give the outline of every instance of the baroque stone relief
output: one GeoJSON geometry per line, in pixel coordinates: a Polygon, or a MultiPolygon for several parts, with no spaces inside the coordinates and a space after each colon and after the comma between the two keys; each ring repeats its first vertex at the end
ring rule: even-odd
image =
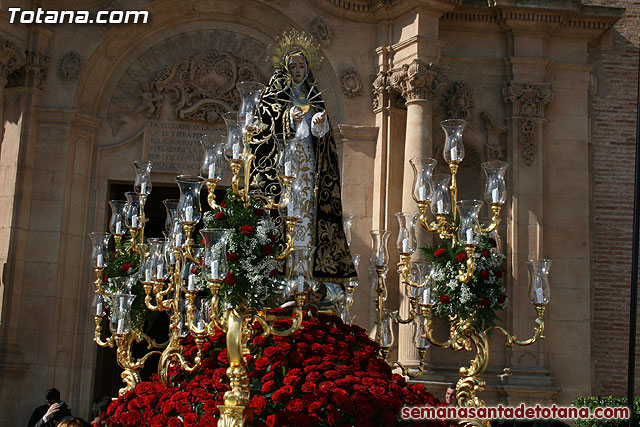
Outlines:
{"type": "Polygon", "coordinates": [[[381,70],[373,79],[372,86],[372,109],[374,113],[379,109],[384,106],[384,95],[390,93],[392,89],[389,79],[389,73],[381,70]]]}
{"type": "Polygon", "coordinates": [[[310,27],[309,32],[323,48],[329,47],[333,42],[335,37],[335,33],[333,29],[321,18],[317,17],[310,23],[310,27]]]}
{"type": "Polygon", "coordinates": [[[503,99],[505,103],[512,105],[511,118],[518,121],[518,132],[517,139],[520,146],[522,157],[527,165],[531,165],[535,157],[536,147],[536,128],[538,122],[545,119],[545,106],[552,100],[552,91],[549,83],[524,83],[510,81],[503,89],[503,99]]]}
{"type": "Polygon", "coordinates": [[[82,58],[77,52],[73,51],[69,51],[64,54],[61,59],[58,65],[57,72],[58,77],[65,81],[74,81],[78,79],[82,66],[82,58]]]}
{"type": "Polygon", "coordinates": [[[47,72],[47,68],[50,61],[48,57],[40,53],[32,51],[26,51],[25,60],[22,66],[9,75],[7,85],[10,87],[19,87],[23,86],[30,87],[35,87],[44,90],[46,84],[47,72]]]}
{"type": "Polygon", "coordinates": [[[255,40],[237,33],[218,30],[203,30],[180,34],[162,41],[146,51],[124,71],[110,100],[107,115],[107,122],[111,127],[114,136],[130,123],[134,127],[131,132],[135,131],[150,118],[174,120],[196,120],[210,122],[219,121],[219,114],[239,107],[239,95],[235,89],[235,82],[248,79],[264,82],[272,71],[271,64],[266,60],[267,50],[265,45],[255,40]]]}
{"type": "Polygon", "coordinates": [[[24,50],[19,48],[11,41],[0,37],[0,78],[7,79],[10,74],[25,64],[26,60],[26,55],[24,50]]]}
{"type": "Polygon", "coordinates": [[[472,94],[463,81],[454,81],[446,90],[443,95],[441,104],[447,118],[464,119],[462,120],[471,121],[474,104],[472,94]]]}
{"type": "Polygon", "coordinates": [[[362,86],[359,74],[354,68],[350,68],[345,70],[341,73],[340,79],[342,87],[343,92],[346,96],[350,98],[361,94],[361,86],[362,86]]]}

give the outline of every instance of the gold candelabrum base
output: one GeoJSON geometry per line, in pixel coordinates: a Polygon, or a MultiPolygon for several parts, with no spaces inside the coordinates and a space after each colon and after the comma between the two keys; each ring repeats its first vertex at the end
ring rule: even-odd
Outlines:
{"type": "Polygon", "coordinates": [[[206,179],[205,184],[208,192],[207,201],[210,208],[216,210],[214,209],[219,209],[220,207],[215,201],[216,196],[215,195],[215,190],[219,181],[218,179],[206,179]]]}
{"type": "MultiPolygon", "coordinates": [[[[462,407],[479,407],[484,406],[484,401],[476,395],[483,390],[486,384],[481,377],[488,367],[490,356],[490,350],[488,338],[488,333],[492,330],[497,330],[506,336],[506,347],[531,345],[539,339],[544,339],[544,322],[543,318],[545,306],[541,304],[535,304],[536,314],[534,334],[529,338],[522,341],[499,326],[493,326],[481,331],[473,326],[473,318],[460,318],[456,316],[450,317],[449,322],[450,326],[448,340],[440,341],[433,336],[432,313],[431,306],[419,305],[423,319],[423,325],[424,337],[432,344],[442,348],[449,348],[455,351],[475,351],[475,356],[469,367],[460,367],[460,377],[456,386],[457,406],[462,407]]],[[[459,424],[467,426],[489,426],[489,420],[469,419],[459,420],[459,424]]]]}

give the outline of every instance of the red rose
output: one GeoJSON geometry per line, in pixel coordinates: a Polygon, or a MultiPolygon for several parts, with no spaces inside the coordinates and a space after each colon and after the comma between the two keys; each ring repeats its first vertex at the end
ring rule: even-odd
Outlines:
{"type": "Polygon", "coordinates": [[[226,208],[226,200],[222,200],[219,204],[220,207],[226,208]]]}
{"type": "Polygon", "coordinates": [[[450,302],[450,297],[446,294],[444,294],[440,296],[440,301],[444,304],[449,304],[450,302]]]}
{"type": "Polygon", "coordinates": [[[183,425],[179,418],[175,417],[173,417],[169,419],[167,425],[169,427],[182,427],[183,425]]]}
{"type": "Polygon", "coordinates": [[[489,258],[490,258],[491,254],[490,250],[486,249],[483,249],[481,253],[482,257],[489,258]]]}
{"type": "Polygon", "coordinates": [[[128,263],[126,263],[121,266],[121,271],[125,273],[127,273],[131,267],[132,266],[128,263]]]}
{"type": "Polygon", "coordinates": [[[503,272],[499,270],[495,272],[496,277],[501,278],[502,278],[503,274],[503,272]]]}
{"type": "Polygon", "coordinates": [[[243,225],[240,230],[241,233],[245,235],[250,236],[254,231],[254,227],[250,225],[243,225]]]}
{"type": "Polygon", "coordinates": [[[489,307],[491,303],[490,302],[489,298],[485,297],[482,297],[481,300],[481,304],[482,302],[483,307],[489,307]]]}
{"type": "Polygon", "coordinates": [[[384,389],[383,387],[376,385],[372,385],[370,389],[372,394],[373,394],[380,397],[385,395],[386,393],[385,387],[384,389]]]}
{"type": "Polygon", "coordinates": [[[290,400],[286,406],[286,409],[292,412],[301,412],[303,408],[303,401],[298,398],[290,400]]]}
{"type": "Polygon", "coordinates": [[[256,208],[255,210],[254,208],[254,215],[259,216],[263,216],[265,214],[265,210],[260,208],[256,208]]]}
{"type": "Polygon", "coordinates": [[[481,279],[485,280],[489,280],[490,276],[490,275],[489,271],[485,270],[480,270],[479,274],[481,278],[481,279]]]}
{"type": "Polygon", "coordinates": [[[267,368],[271,363],[268,358],[264,357],[260,357],[256,360],[255,365],[257,370],[263,370],[267,368]]]}
{"type": "Polygon", "coordinates": [[[274,427],[275,425],[276,420],[276,416],[274,415],[270,415],[267,417],[266,424],[269,427],[274,427]]]}
{"type": "Polygon", "coordinates": [[[233,272],[229,272],[226,277],[224,281],[224,283],[228,285],[229,286],[234,286],[237,282],[238,281],[237,277],[233,272]]]}
{"type": "Polygon", "coordinates": [[[227,260],[230,262],[234,262],[238,261],[239,257],[237,253],[233,252],[229,252],[227,255],[227,260]]]}
{"type": "Polygon", "coordinates": [[[277,274],[277,269],[272,270],[269,274],[269,277],[272,278],[276,276],[277,274]]]}
{"type": "Polygon", "coordinates": [[[274,389],[275,385],[274,381],[267,381],[265,382],[264,382],[261,388],[261,392],[264,393],[268,393],[274,389]]]}
{"type": "Polygon", "coordinates": [[[253,340],[253,345],[258,346],[259,346],[263,345],[266,341],[266,339],[261,335],[257,335],[253,340]]]}
{"type": "Polygon", "coordinates": [[[438,257],[442,257],[445,253],[445,250],[441,248],[435,251],[434,256],[438,257]]]}
{"type": "Polygon", "coordinates": [[[151,421],[151,427],[165,427],[167,424],[167,417],[163,414],[159,414],[155,416],[154,416],[151,421]]]}
{"type": "Polygon", "coordinates": [[[335,383],[331,381],[325,381],[320,383],[318,388],[323,391],[328,393],[332,391],[335,387],[335,383]]]}
{"type": "Polygon", "coordinates": [[[271,255],[273,252],[273,246],[270,244],[265,244],[262,248],[262,252],[266,255],[271,255]]]}
{"type": "Polygon", "coordinates": [[[458,262],[462,262],[465,261],[466,257],[466,254],[463,252],[460,253],[456,255],[456,259],[458,262]]]}
{"type": "Polygon", "coordinates": [[[222,211],[220,211],[216,213],[214,217],[217,220],[223,220],[225,217],[225,213],[222,211]]]}
{"type": "Polygon", "coordinates": [[[301,389],[303,393],[309,393],[309,394],[314,392],[316,388],[316,386],[314,383],[310,382],[306,382],[302,385],[301,389]]]}
{"type": "Polygon", "coordinates": [[[288,401],[290,399],[293,392],[293,387],[289,386],[290,385],[286,385],[281,388],[275,391],[272,396],[272,401],[276,403],[284,403],[288,401]]]}
{"type": "Polygon", "coordinates": [[[197,274],[198,270],[198,267],[195,266],[191,268],[193,269],[191,270],[192,274],[197,274]]]}
{"type": "Polygon", "coordinates": [[[185,427],[195,427],[198,423],[199,419],[198,415],[194,413],[187,414],[184,418],[183,422],[185,427]]]}
{"type": "Polygon", "coordinates": [[[249,406],[255,408],[255,413],[256,415],[260,415],[266,408],[266,400],[263,396],[257,395],[255,395],[252,399],[249,406]]]}
{"type": "Polygon", "coordinates": [[[324,405],[323,402],[319,401],[314,401],[309,405],[308,410],[308,412],[311,413],[315,413],[322,409],[323,405],[324,405]]]}
{"type": "Polygon", "coordinates": [[[328,414],[328,420],[330,425],[334,425],[339,424],[342,420],[342,415],[336,410],[330,410],[328,414]]]}
{"type": "Polygon", "coordinates": [[[500,295],[499,294],[498,299],[499,304],[503,304],[506,300],[506,296],[504,295],[500,295]]]}

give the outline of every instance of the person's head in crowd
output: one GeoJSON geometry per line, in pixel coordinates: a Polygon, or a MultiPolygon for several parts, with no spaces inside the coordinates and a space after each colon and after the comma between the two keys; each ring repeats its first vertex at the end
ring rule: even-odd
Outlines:
{"type": "Polygon", "coordinates": [[[327,289],[325,283],[318,283],[308,292],[308,302],[312,304],[317,304],[325,298],[327,294],[327,289]]]}
{"type": "Polygon", "coordinates": [[[47,403],[49,406],[60,401],[60,392],[56,388],[52,388],[48,390],[47,389],[45,399],[47,403]]]}
{"type": "Polygon", "coordinates": [[[455,406],[457,405],[456,396],[456,387],[454,384],[450,384],[447,388],[445,396],[445,400],[449,407],[450,406],[455,406]]]}
{"type": "Polygon", "coordinates": [[[75,417],[66,417],[57,424],[57,427],[84,427],[86,426],[86,422],[79,418],[75,417]]]}
{"type": "Polygon", "coordinates": [[[101,422],[103,416],[106,412],[111,402],[111,398],[107,396],[104,396],[94,402],[92,406],[92,412],[93,422],[96,423],[101,422]]]}

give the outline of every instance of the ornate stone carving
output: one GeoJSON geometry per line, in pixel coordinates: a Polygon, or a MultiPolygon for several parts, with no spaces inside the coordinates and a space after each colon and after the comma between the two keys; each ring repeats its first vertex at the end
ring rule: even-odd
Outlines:
{"type": "Polygon", "coordinates": [[[131,63],[114,89],[107,113],[107,123],[111,126],[114,137],[124,125],[128,133],[138,133],[140,128],[146,124],[147,117],[169,120],[187,119],[191,120],[216,121],[221,113],[238,107],[239,97],[234,86],[238,80],[247,79],[264,82],[272,72],[271,64],[266,60],[268,53],[266,46],[252,38],[233,32],[221,30],[200,30],[180,34],[163,40],[150,48],[131,63]]]}
{"type": "Polygon", "coordinates": [[[447,84],[447,78],[438,66],[432,63],[426,63],[420,59],[415,59],[409,64],[405,64],[399,69],[392,72],[391,77],[391,85],[396,91],[400,92],[407,102],[418,100],[431,100],[439,94],[447,84]]]}
{"type": "Polygon", "coordinates": [[[158,118],[165,98],[170,98],[178,118],[183,119],[205,121],[212,123],[222,121],[222,113],[239,109],[240,97],[234,85],[239,81],[257,81],[261,78],[254,72],[255,68],[251,62],[226,53],[218,52],[209,52],[188,57],[161,72],[149,85],[141,90],[142,105],[132,113],[135,115],[143,111],[148,118],[158,118]]]}
{"type": "Polygon", "coordinates": [[[341,73],[340,78],[343,92],[350,98],[361,94],[361,82],[360,77],[357,71],[353,68],[349,68],[341,73]]]}
{"type": "Polygon", "coordinates": [[[11,41],[0,38],[0,79],[7,79],[10,74],[25,64],[26,60],[26,56],[25,51],[20,49],[11,41]]]}
{"type": "Polygon", "coordinates": [[[49,58],[37,52],[27,51],[25,55],[25,61],[22,66],[9,75],[8,80],[8,87],[15,87],[26,86],[29,87],[36,87],[42,90],[46,87],[47,70],[49,58]]]}
{"type": "Polygon", "coordinates": [[[332,44],[335,37],[335,33],[331,27],[319,17],[317,17],[310,23],[310,27],[309,32],[323,48],[327,48],[332,44]]]}
{"type": "Polygon", "coordinates": [[[77,52],[73,51],[69,51],[64,54],[60,61],[57,69],[57,73],[58,77],[65,81],[73,81],[78,79],[82,66],[82,58],[77,52]]]}
{"type": "Polygon", "coordinates": [[[392,91],[392,88],[390,84],[388,72],[383,71],[379,71],[375,77],[372,84],[372,108],[375,113],[379,109],[383,107],[384,99],[384,94],[392,91]]]}
{"type": "Polygon", "coordinates": [[[474,105],[471,93],[463,81],[454,81],[447,89],[443,95],[442,106],[447,118],[455,118],[469,121],[472,116],[472,112],[474,105]]]}
{"type": "Polygon", "coordinates": [[[534,159],[536,148],[535,144],[536,134],[536,123],[545,119],[545,106],[552,100],[552,92],[549,83],[522,83],[510,81],[503,89],[503,99],[505,103],[512,103],[511,119],[519,120],[518,141],[520,146],[523,159],[527,165],[531,165],[534,159]]]}

